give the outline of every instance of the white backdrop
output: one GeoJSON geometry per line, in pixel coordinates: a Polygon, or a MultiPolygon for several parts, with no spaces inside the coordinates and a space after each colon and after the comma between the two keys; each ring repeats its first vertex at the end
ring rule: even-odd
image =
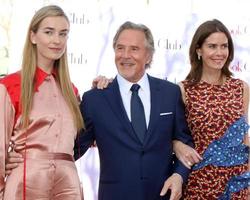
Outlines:
{"type": "MultiPolygon", "coordinates": [[[[236,76],[250,83],[250,16],[249,12],[250,4],[250,0],[208,0],[210,1],[201,0],[99,0],[0,0],[0,74],[5,74],[13,72],[20,69],[20,65],[22,50],[27,28],[31,18],[36,10],[44,5],[51,4],[56,4],[61,6],[66,12],[70,20],[71,24],[70,38],[68,44],[68,53],[72,80],[78,88],[81,94],[90,88],[92,79],[100,74],[110,77],[114,77],[116,73],[116,68],[113,61],[114,57],[112,46],[112,39],[119,25],[128,20],[145,24],[151,28],[155,40],[156,50],[152,66],[148,71],[149,74],[175,82],[183,80],[190,68],[188,57],[188,50],[192,35],[199,24],[210,19],[216,18],[222,21],[230,30],[235,44],[235,58],[231,65],[231,69],[236,76]]],[[[84,188],[85,200],[93,200],[97,199],[97,193],[99,169],[99,161],[96,148],[91,148],[82,159],[76,162],[81,180],[84,188]]]]}

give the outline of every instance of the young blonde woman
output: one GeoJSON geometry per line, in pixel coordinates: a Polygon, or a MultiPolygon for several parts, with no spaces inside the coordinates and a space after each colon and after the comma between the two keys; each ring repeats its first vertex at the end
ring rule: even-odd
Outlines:
{"type": "Polygon", "coordinates": [[[69,28],[69,21],[63,10],[57,6],[51,5],[42,8],[36,12],[30,23],[24,48],[22,66],[21,71],[11,74],[0,80],[0,100],[1,104],[0,117],[0,200],[14,200],[21,199],[32,200],[36,199],[51,200],[78,200],[82,199],[79,180],[73,157],[73,152],[74,142],[78,131],[84,127],[83,121],[79,110],[78,103],[79,105],[77,90],[72,84],[70,80],[67,61],[67,43],[69,28]],[[6,179],[5,163],[7,159],[7,151],[11,149],[23,155],[24,162],[19,164],[6,179]]]}

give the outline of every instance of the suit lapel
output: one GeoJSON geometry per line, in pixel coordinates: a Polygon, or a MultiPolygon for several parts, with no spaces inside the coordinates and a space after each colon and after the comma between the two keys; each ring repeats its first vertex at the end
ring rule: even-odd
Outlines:
{"type": "Polygon", "coordinates": [[[106,90],[104,90],[104,95],[108,102],[113,112],[117,117],[120,121],[122,125],[123,125],[133,138],[137,140],[138,142],[138,139],[134,133],[133,129],[126,112],[122,101],[118,84],[116,77],[106,90]]]}
{"type": "Polygon", "coordinates": [[[155,82],[151,76],[148,76],[149,78],[150,91],[151,97],[150,121],[149,122],[148,130],[145,137],[144,144],[148,144],[147,143],[149,139],[153,135],[154,131],[153,131],[157,123],[160,113],[160,98],[161,100],[160,88],[159,84],[157,84],[156,80],[155,82]]]}

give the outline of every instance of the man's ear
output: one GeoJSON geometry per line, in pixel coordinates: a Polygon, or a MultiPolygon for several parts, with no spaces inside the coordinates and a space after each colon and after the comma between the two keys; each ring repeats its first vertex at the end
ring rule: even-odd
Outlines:
{"type": "Polygon", "coordinates": [[[148,55],[148,57],[146,63],[147,64],[149,64],[152,60],[152,55],[148,55]]]}

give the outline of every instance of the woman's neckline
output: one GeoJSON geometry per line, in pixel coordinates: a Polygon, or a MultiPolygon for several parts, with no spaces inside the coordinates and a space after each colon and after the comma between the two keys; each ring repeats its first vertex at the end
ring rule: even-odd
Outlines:
{"type": "Polygon", "coordinates": [[[215,86],[219,87],[224,85],[227,81],[229,78],[228,77],[224,77],[219,80],[213,83],[211,83],[205,80],[201,79],[201,81],[199,82],[204,83],[208,85],[215,86]]]}

